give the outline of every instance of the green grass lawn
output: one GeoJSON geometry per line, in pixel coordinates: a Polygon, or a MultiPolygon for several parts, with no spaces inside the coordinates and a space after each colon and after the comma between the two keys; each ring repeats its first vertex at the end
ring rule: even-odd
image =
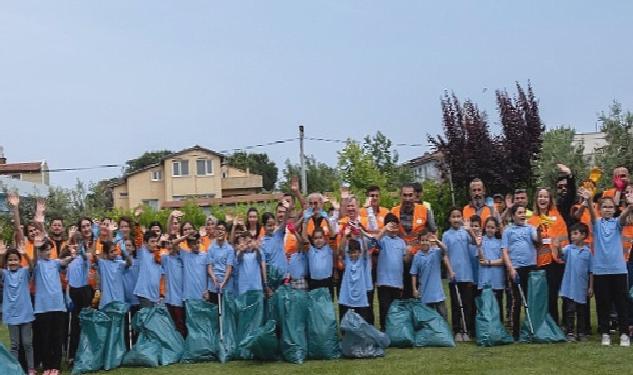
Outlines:
{"type": "MultiPolygon", "coordinates": [[[[619,337],[612,336],[613,347],[601,347],[599,340],[599,334],[594,334],[589,342],[579,343],[565,343],[544,345],[530,344],[518,344],[489,348],[478,347],[475,343],[457,343],[456,348],[434,348],[388,349],[385,357],[371,360],[358,360],[344,359],[328,361],[306,361],[302,366],[282,362],[266,363],[251,361],[236,361],[225,364],[213,363],[205,363],[190,365],[175,365],[155,369],[137,368],[124,368],[100,373],[117,375],[154,374],[181,374],[206,375],[211,373],[220,372],[224,375],[237,374],[316,374],[320,375],[333,374],[360,374],[364,375],[377,374],[411,374],[415,373],[436,374],[546,374],[550,375],[569,374],[626,374],[633,373],[633,348],[619,348],[619,337]]],[[[9,341],[7,328],[3,326],[0,329],[0,339],[8,349],[9,341]]],[[[594,332],[597,327],[595,309],[592,313],[594,332]]]]}

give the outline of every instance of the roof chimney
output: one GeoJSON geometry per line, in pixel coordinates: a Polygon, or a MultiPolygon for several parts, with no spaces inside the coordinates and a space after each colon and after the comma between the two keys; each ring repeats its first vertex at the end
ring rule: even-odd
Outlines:
{"type": "Polygon", "coordinates": [[[6,164],[6,159],[4,155],[4,151],[3,146],[0,146],[0,164],[6,164]]]}

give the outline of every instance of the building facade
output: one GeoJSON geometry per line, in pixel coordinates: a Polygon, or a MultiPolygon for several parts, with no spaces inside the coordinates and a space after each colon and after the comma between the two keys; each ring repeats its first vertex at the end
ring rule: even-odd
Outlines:
{"type": "Polygon", "coordinates": [[[422,156],[413,159],[403,164],[408,167],[413,173],[415,182],[423,182],[428,180],[437,181],[442,181],[442,175],[440,166],[441,160],[441,154],[437,152],[432,153],[426,152],[422,156]]]}

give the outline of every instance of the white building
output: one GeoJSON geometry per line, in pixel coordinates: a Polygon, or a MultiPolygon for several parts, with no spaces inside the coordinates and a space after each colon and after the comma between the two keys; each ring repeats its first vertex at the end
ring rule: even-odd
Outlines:
{"type": "Polygon", "coordinates": [[[440,181],[442,177],[441,176],[440,162],[441,160],[441,154],[436,152],[432,153],[427,152],[421,156],[406,162],[404,165],[410,168],[413,173],[415,182],[423,182],[427,180],[440,181]]]}
{"type": "Polygon", "coordinates": [[[576,132],[573,139],[572,143],[575,145],[582,145],[584,148],[583,155],[587,163],[591,166],[595,166],[595,156],[599,153],[601,148],[607,145],[605,138],[605,134],[602,132],[587,132],[583,133],[579,132],[576,132]]]}

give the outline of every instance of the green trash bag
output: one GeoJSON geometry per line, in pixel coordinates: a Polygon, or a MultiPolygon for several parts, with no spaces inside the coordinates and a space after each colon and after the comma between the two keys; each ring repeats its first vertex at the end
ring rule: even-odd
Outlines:
{"type": "Polygon", "coordinates": [[[85,308],[81,310],[79,317],[81,329],[80,338],[73,368],[72,374],[78,374],[101,370],[104,366],[104,356],[108,334],[110,328],[111,320],[104,312],[90,308],[85,308]]]}
{"type": "Polygon", "coordinates": [[[7,350],[0,341],[0,374],[15,375],[24,375],[24,372],[20,364],[16,358],[7,350]]]}
{"type": "Polygon", "coordinates": [[[180,333],[176,331],[174,324],[165,307],[161,307],[144,308],[137,312],[133,320],[133,329],[139,333],[137,342],[125,356],[123,360],[123,365],[130,366],[139,366],[152,367],[163,366],[179,362],[183,354],[184,341],[180,333]]]}
{"type": "Polygon", "coordinates": [[[307,292],[294,289],[287,285],[281,285],[273,295],[273,302],[276,315],[279,319],[281,331],[281,341],[280,346],[283,358],[290,363],[301,364],[305,360],[307,353],[306,319],[307,311],[307,292]]]}
{"type": "Polygon", "coordinates": [[[394,300],[389,307],[386,319],[385,330],[391,341],[391,346],[403,348],[412,347],[415,342],[412,310],[411,306],[412,300],[394,300]]]}
{"type": "Polygon", "coordinates": [[[219,330],[217,330],[218,344],[218,357],[221,363],[225,363],[234,358],[239,358],[238,342],[237,337],[237,323],[238,309],[234,298],[228,293],[222,293],[222,314],[221,318],[222,322],[222,329],[223,335],[220,339],[219,330]]]}
{"type": "Polygon", "coordinates": [[[218,312],[217,305],[200,299],[185,300],[187,335],[184,346],[184,351],[181,362],[186,363],[190,363],[208,361],[213,361],[217,359],[217,334],[219,330],[218,325],[218,312]]]}
{"type": "Polygon", "coordinates": [[[279,341],[276,334],[276,322],[273,320],[269,320],[263,325],[253,331],[240,342],[240,347],[245,349],[252,353],[252,358],[256,360],[265,361],[274,361],[280,359],[279,348],[279,341]]]}
{"type": "Polygon", "coordinates": [[[100,310],[110,318],[110,324],[104,354],[104,369],[108,370],[116,368],[120,366],[126,352],[125,335],[125,316],[127,312],[127,304],[120,302],[111,302],[100,310]]]}
{"type": "Polygon", "coordinates": [[[319,288],[308,292],[308,299],[307,331],[308,343],[308,359],[335,359],[340,357],[340,349],[338,337],[336,315],[328,288],[319,288]]]}
{"type": "Polygon", "coordinates": [[[241,342],[247,337],[251,335],[262,325],[264,317],[264,295],[262,291],[253,290],[242,294],[235,299],[235,303],[237,311],[237,342],[240,343],[239,348],[239,357],[243,359],[252,359],[252,353],[247,349],[241,346],[241,342]]]}
{"type": "Polygon", "coordinates": [[[451,329],[446,321],[437,311],[418,300],[411,300],[410,305],[412,310],[413,322],[415,333],[414,345],[417,347],[454,347],[455,345],[451,329]]]}
{"type": "Polygon", "coordinates": [[[488,347],[501,345],[512,344],[513,340],[512,336],[507,332],[501,321],[499,307],[494,292],[491,287],[488,285],[483,288],[480,296],[475,299],[477,311],[476,320],[476,340],[478,345],[488,347]]]}
{"type": "Polygon", "coordinates": [[[341,346],[342,355],[349,358],[374,358],[384,356],[385,350],[390,344],[389,338],[385,333],[381,332],[372,325],[368,323],[358,314],[351,309],[346,312],[343,318],[340,325],[342,337],[341,346]]]}
{"type": "Polygon", "coordinates": [[[266,268],[267,279],[266,279],[269,287],[274,291],[279,287],[281,286],[284,280],[284,274],[278,270],[275,266],[269,265],[267,265],[266,268]]]}
{"type": "Polygon", "coordinates": [[[560,328],[554,321],[548,312],[549,308],[548,301],[548,288],[545,271],[541,270],[530,272],[528,282],[527,302],[532,325],[530,326],[527,315],[521,327],[520,342],[546,343],[566,342],[566,338],[563,332],[560,328]]]}

